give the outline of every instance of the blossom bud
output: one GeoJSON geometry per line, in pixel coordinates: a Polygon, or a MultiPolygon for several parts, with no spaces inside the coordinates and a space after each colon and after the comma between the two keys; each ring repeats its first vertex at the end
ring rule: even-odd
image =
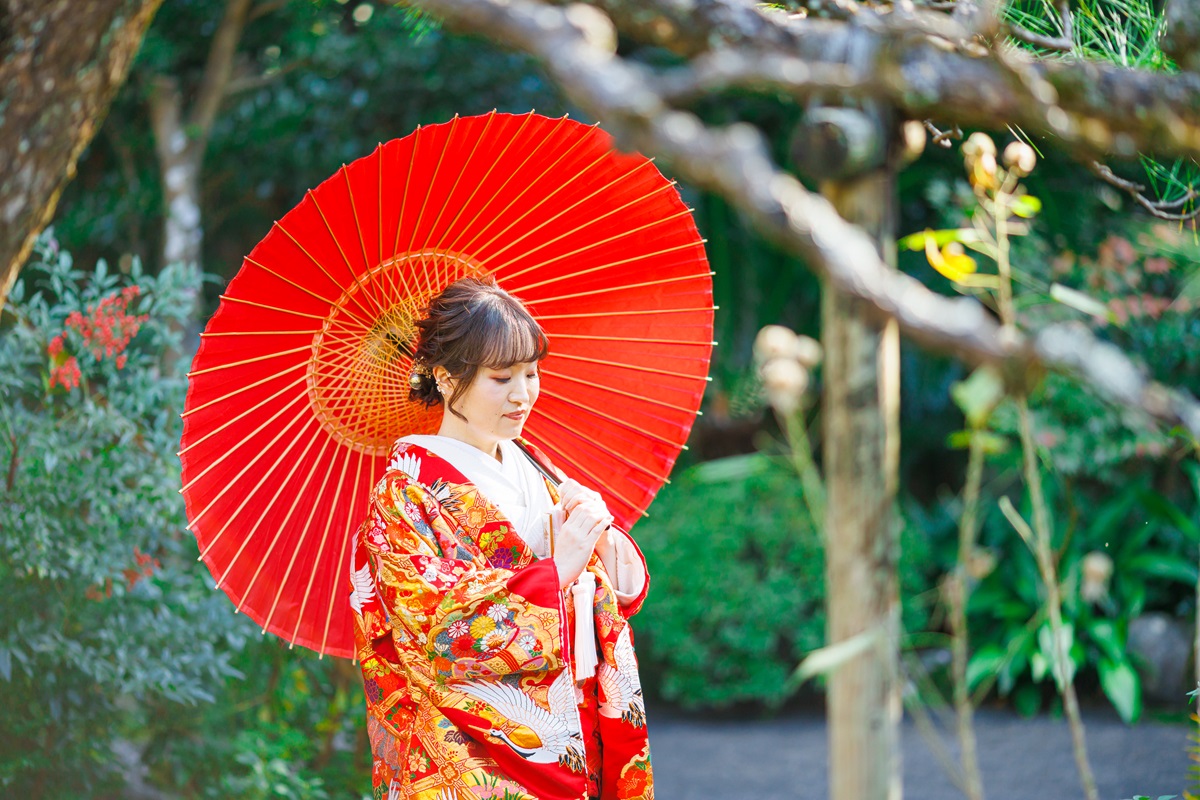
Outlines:
{"type": "Polygon", "coordinates": [[[1109,581],[1113,572],[1113,563],[1111,557],[1102,551],[1092,551],[1085,555],[1082,562],[1082,581],[1081,594],[1084,600],[1090,603],[1098,602],[1108,595],[1109,581]]]}
{"type": "Polygon", "coordinates": [[[1025,176],[1030,174],[1036,165],[1036,155],[1032,147],[1022,141],[1014,141],[1007,145],[1003,154],[1003,160],[1006,166],[1014,173],[1019,176],[1025,176]]]}
{"type": "Polygon", "coordinates": [[[964,143],[962,147],[962,152],[967,159],[973,159],[978,158],[984,155],[990,155],[994,158],[997,152],[995,145],[991,137],[984,133],[980,132],[975,132],[964,143]]]}
{"type": "Polygon", "coordinates": [[[777,358],[795,358],[798,337],[792,330],[780,325],[767,325],[760,330],[756,337],[753,348],[755,357],[761,364],[777,358]]]}
{"type": "Polygon", "coordinates": [[[780,414],[792,414],[799,408],[802,396],[808,386],[809,378],[807,370],[794,358],[772,358],[761,365],[760,372],[763,386],[769,403],[780,414]]]}
{"type": "Polygon", "coordinates": [[[973,551],[968,558],[965,565],[966,572],[973,580],[981,580],[994,571],[996,564],[996,557],[991,551],[980,548],[973,551]]]}
{"type": "Polygon", "coordinates": [[[801,335],[797,337],[795,345],[795,356],[802,366],[808,369],[812,369],[821,362],[823,355],[823,348],[819,342],[809,337],[801,335]]]}

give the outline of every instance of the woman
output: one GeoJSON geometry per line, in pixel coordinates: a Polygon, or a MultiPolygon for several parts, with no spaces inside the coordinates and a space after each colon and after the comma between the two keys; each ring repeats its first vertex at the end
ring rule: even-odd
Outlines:
{"type": "Polygon", "coordinates": [[[519,302],[491,282],[463,278],[431,301],[427,318],[419,323],[411,399],[444,406],[441,426],[436,436],[407,436],[395,443],[389,468],[372,493],[368,516],[360,530],[352,570],[357,652],[363,672],[374,761],[375,797],[428,799],[628,800],[653,797],[644,708],[628,622],[645,597],[648,580],[642,556],[628,536],[610,527],[612,519],[599,494],[567,479],[556,488],[539,470],[554,470],[540,453],[518,438],[539,393],[539,364],[549,351],[545,333],[519,302]]]}

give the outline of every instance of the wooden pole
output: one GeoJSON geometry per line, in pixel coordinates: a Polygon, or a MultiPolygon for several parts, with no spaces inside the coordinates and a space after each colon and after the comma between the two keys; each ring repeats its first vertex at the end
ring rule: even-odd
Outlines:
{"type": "MultiPolygon", "coordinates": [[[[900,615],[897,571],[898,539],[893,508],[898,474],[899,332],[894,321],[881,328],[869,322],[859,303],[825,285],[823,294],[822,337],[825,350],[824,375],[823,447],[827,495],[825,527],[827,595],[827,643],[831,645],[857,638],[864,646],[829,674],[827,697],[830,750],[830,797],[834,800],[898,800],[902,795],[899,732],[902,711],[898,670],[900,615]]],[[[895,181],[887,153],[891,130],[877,115],[851,109],[822,109],[811,117],[810,129],[827,144],[821,157],[826,176],[821,190],[845,219],[864,228],[876,239],[882,258],[895,264],[895,181]],[[839,162],[836,153],[846,152],[847,158],[839,162]]]]}

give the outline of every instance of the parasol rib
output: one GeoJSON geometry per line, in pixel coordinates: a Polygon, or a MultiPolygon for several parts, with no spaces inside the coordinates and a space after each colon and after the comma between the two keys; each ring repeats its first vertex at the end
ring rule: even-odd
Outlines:
{"type": "Polygon", "coordinates": [[[546,320],[595,318],[599,317],[608,318],[620,316],[632,316],[683,313],[708,312],[716,310],[718,306],[706,306],[704,307],[693,307],[662,309],[649,309],[623,310],[617,309],[610,311],[603,312],[548,315],[539,315],[538,320],[546,320]]]}
{"type": "Polygon", "coordinates": [[[600,390],[616,394],[636,400],[691,414],[695,413],[695,409],[670,403],[659,399],[620,390],[608,385],[597,383],[560,372],[548,372],[543,369],[541,374],[582,384],[600,390]]]}
{"type": "Polygon", "coordinates": [[[189,372],[186,376],[190,379],[200,375],[209,374],[231,368],[248,364],[255,363],[270,359],[302,352],[311,348],[311,345],[305,345],[300,347],[288,349],[246,359],[230,362],[199,370],[189,372]]]}
{"type": "MultiPolygon", "coordinates": [[[[323,656],[328,639],[328,634],[338,596],[336,592],[331,595],[319,652],[323,656]]],[[[346,564],[346,551],[354,531],[354,520],[347,514],[346,529],[344,533],[340,556],[337,563],[346,564]]],[[[372,484],[374,481],[374,475],[376,464],[371,464],[371,470],[372,484]]]]}
{"type": "MultiPolygon", "coordinates": [[[[219,541],[262,483],[278,465],[282,457],[290,453],[299,440],[299,435],[307,431],[311,425],[318,422],[315,417],[308,417],[293,439],[287,445],[266,474],[260,478],[259,482],[245,497],[237,508],[228,516],[215,536],[207,542],[198,559],[203,559],[219,541]]],[[[224,495],[232,487],[237,484],[240,480],[285,433],[297,422],[305,418],[296,416],[252,459],[235,475],[197,516],[193,518],[190,527],[195,528],[203,517],[224,495]]]]}
{"type": "Polygon", "coordinates": [[[505,137],[504,145],[500,152],[491,162],[482,176],[475,181],[475,185],[467,199],[460,204],[457,211],[440,238],[435,248],[439,250],[446,246],[446,237],[451,234],[463,213],[471,204],[496,167],[503,162],[508,151],[517,141],[521,139],[525,128],[534,117],[526,114],[517,130],[510,136],[505,137]]]}
{"type": "MultiPolygon", "coordinates": [[[[300,602],[300,612],[296,617],[296,625],[292,631],[292,636],[289,640],[289,646],[295,646],[296,638],[300,632],[300,625],[304,618],[305,610],[308,606],[308,597],[312,590],[312,582],[317,576],[316,570],[308,575],[308,582],[305,586],[304,596],[300,602]]],[[[320,544],[317,548],[317,564],[325,551],[325,542],[329,540],[329,531],[334,525],[334,515],[330,514],[325,520],[325,529],[320,537],[320,544]]],[[[354,451],[345,451],[347,456],[342,459],[342,474],[337,476],[337,487],[334,491],[334,497],[341,497],[343,480],[346,480],[346,472],[350,466],[350,454],[354,451]]],[[[281,584],[275,596],[275,602],[280,601],[280,596],[283,592],[283,584],[281,584]]],[[[359,469],[362,469],[362,452],[359,450],[359,469]]],[[[271,603],[271,614],[275,614],[275,603],[271,603]]],[[[358,477],[355,477],[354,488],[358,488],[358,477]]]]}
{"type": "Polygon", "coordinates": [[[200,444],[263,407],[285,393],[296,388],[306,380],[307,376],[302,375],[299,379],[283,387],[271,395],[233,417],[228,419],[219,426],[201,437],[191,441],[179,451],[179,455],[187,454],[192,448],[200,444]]]}
{"type": "MultiPolygon", "coordinates": [[[[304,367],[307,362],[299,362],[281,371],[249,384],[243,385],[224,395],[213,399],[193,408],[186,409],[180,416],[185,419],[194,414],[216,404],[226,401],[245,392],[283,376],[288,373],[304,367]]],[[[179,454],[187,452],[186,446],[179,454]]]]}
{"type": "Polygon", "coordinates": [[[313,314],[248,300],[227,294],[221,294],[219,300],[251,306],[280,313],[323,321],[327,318],[321,315],[313,314]]]}
{"type": "MultiPolygon", "coordinates": [[[[359,296],[373,305],[368,311],[369,316],[377,317],[384,310],[382,302],[378,298],[368,294],[367,288],[361,281],[358,274],[349,259],[339,239],[333,230],[313,191],[309,189],[307,196],[321,218],[326,230],[334,243],[346,266],[351,278],[358,290],[354,295],[359,296]]],[[[343,294],[347,294],[347,287],[341,283],[343,294]]],[[[357,217],[354,222],[357,228],[357,217]]],[[[361,302],[360,308],[364,306],[361,302]]]]}
{"type": "MultiPolygon", "coordinates": [[[[336,303],[336,299],[325,297],[307,288],[302,286],[261,263],[254,260],[247,256],[244,261],[264,271],[287,284],[320,301],[325,304],[332,306],[336,303]]],[[[365,320],[354,313],[346,306],[341,309],[346,315],[360,324],[365,328],[370,328],[370,320],[365,320]]]]}
{"type": "MultiPolygon", "coordinates": [[[[489,259],[495,259],[529,237],[547,227],[566,214],[636,174],[648,166],[652,166],[650,161],[640,163],[626,173],[622,173],[612,180],[542,221],[531,229],[511,240],[497,251],[489,255],[489,259]]],[[[617,208],[595,217],[589,217],[586,222],[550,240],[543,242],[531,250],[524,251],[518,258],[522,258],[579,231],[635,204],[672,188],[672,184],[660,184],[649,192],[617,208]]],[[[567,181],[557,190],[546,197],[515,220],[504,230],[499,233],[481,247],[481,251],[491,246],[496,239],[507,233],[516,223],[521,221],[572,181],[567,181]]],[[[494,268],[502,269],[516,259],[511,260],[494,268]]],[[[572,180],[583,176],[586,172],[581,170],[572,180]]],[[[592,163],[599,163],[603,158],[592,163]]]]}
{"type": "Polygon", "coordinates": [[[695,280],[713,276],[712,271],[701,274],[692,274],[632,284],[628,284],[546,298],[538,298],[537,303],[547,303],[621,291],[695,280]]]}
{"type": "MultiPolygon", "coordinates": [[[[444,143],[435,165],[433,175],[426,185],[425,197],[419,208],[417,220],[410,233],[408,252],[413,252],[415,244],[415,238],[424,217],[424,212],[428,206],[433,187],[437,184],[437,179],[447,151],[457,129],[460,118],[459,114],[455,114],[452,120],[444,143]]],[[[421,273],[426,277],[426,290],[431,294],[435,294],[437,290],[432,284],[432,279],[426,270],[421,273]]]]}
{"type": "MultiPolygon", "coordinates": [[[[695,247],[695,242],[689,242],[684,244],[648,253],[643,253],[563,275],[519,287],[508,289],[509,293],[516,294],[546,285],[645,259],[653,258],[695,247]]],[[[565,258],[575,256],[601,245],[610,243],[624,234],[618,234],[577,249],[523,269],[506,275],[506,281],[510,283],[517,277],[542,268],[565,258]]]]}
{"type": "Polygon", "coordinates": [[[545,442],[539,442],[538,446],[545,450],[558,455],[564,460],[559,463],[565,463],[586,477],[596,486],[605,486],[606,491],[631,509],[645,517],[649,516],[645,511],[639,511],[639,506],[633,503],[622,494],[613,489],[610,485],[606,486],[605,482],[577,463],[567,458],[561,451],[545,442]]]}
{"type": "MultiPolygon", "coordinates": [[[[225,569],[217,581],[217,588],[223,583],[240,558],[246,548],[256,535],[262,524],[283,492],[284,488],[288,485],[319,437],[309,437],[306,445],[298,457],[291,460],[291,468],[279,483],[272,498],[263,507],[257,519],[241,537],[241,541],[237,549],[227,564],[225,569]]],[[[248,494],[247,499],[252,498],[265,485],[267,480],[284,460],[281,455],[248,494]]],[[[257,569],[253,578],[243,591],[242,599],[238,603],[235,610],[239,612],[246,598],[252,589],[258,574],[257,569]]],[[[270,549],[264,556],[264,561],[270,554],[270,549]]],[[[238,512],[230,517],[236,517],[241,511],[240,506],[238,512]]],[[[324,441],[328,443],[327,437],[324,441]]],[[[294,500],[298,500],[298,495],[294,500]]]]}
{"type": "MultiPolygon", "coordinates": [[[[703,377],[707,380],[712,380],[706,376],[678,372],[637,365],[628,364],[601,359],[592,358],[565,353],[555,353],[556,357],[630,370],[654,374],[658,374],[694,380],[698,380],[703,377]]],[[[707,360],[698,358],[695,360],[707,362],[707,360]]]]}
{"type": "Polygon", "coordinates": [[[606,336],[600,335],[555,333],[555,340],[566,339],[578,339],[621,342],[631,342],[685,346],[695,346],[714,347],[718,343],[714,341],[700,341],[673,339],[606,336]]]}
{"type": "MultiPolygon", "coordinates": [[[[241,447],[251,438],[255,436],[267,427],[292,406],[307,396],[304,391],[295,396],[269,418],[263,422],[253,431],[243,437],[243,439],[224,451],[212,462],[207,465],[199,474],[192,477],[182,488],[180,492],[185,492],[214,468],[222,463],[241,447]]],[[[208,510],[207,506],[200,514],[192,518],[189,527],[194,526],[208,510]]],[[[297,416],[284,429],[290,428],[301,417],[297,416]]],[[[229,487],[228,482],[222,491],[214,500],[219,498],[229,487]]],[[[261,457],[261,452],[255,460],[261,457]]]]}
{"type": "MultiPolygon", "coordinates": [[[[500,219],[500,215],[495,215],[484,225],[471,242],[461,250],[468,252],[484,252],[487,246],[506,233],[514,226],[550,200],[576,180],[584,176],[589,170],[603,162],[608,154],[605,153],[590,162],[576,173],[558,184],[549,192],[541,196],[539,200],[527,209],[498,233],[494,235],[483,245],[476,246],[476,242],[488,231],[495,220],[500,219]]],[[[574,145],[563,153],[536,178],[526,184],[501,213],[505,213],[538,184],[544,176],[550,173],[558,163],[573,151],[583,141],[577,141],[574,145]]]]}
{"type": "Polygon", "coordinates": [[[665,476],[657,474],[648,468],[636,462],[621,455],[615,451],[601,445],[592,437],[585,436],[572,429],[567,423],[542,409],[538,413],[563,428],[567,432],[584,443],[617,461],[658,481],[667,483],[671,482],[665,476]]]}
{"type": "Polygon", "coordinates": [[[578,408],[626,429],[671,446],[678,446],[677,442],[649,431],[639,426],[577,401],[569,399],[552,391],[543,389],[542,395],[552,397],[564,403],[578,408]]]}
{"type": "MultiPolygon", "coordinates": [[[[567,120],[567,115],[556,120],[555,127],[534,145],[519,165],[509,171],[500,187],[488,197],[485,203],[463,227],[466,232],[472,230],[482,214],[488,209],[497,197],[502,197],[509,184],[524,170],[525,166],[548,142],[553,141],[567,120]]],[[[504,206],[491,214],[491,220],[497,219],[507,214],[530,187],[542,179],[563,159],[583,143],[582,137],[574,142],[556,159],[504,206]]],[[[476,234],[476,238],[461,246],[456,243],[451,249],[461,252],[474,251],[473,245],[480,235],[485,232],[491,223],[489,222],[476,234]]]]}
{"type": "MultiPolygon", "coordinates": [[[[302,243],[277,221],[273,226],[284,233],[293,243],[318,269],[321,273],[325,275],[339,293],[339,296],[345,296],[353,300],[359,309],[365,314],[368,321],[379,311],[365,306],[356,293],[351,294],[346,291],[346,286],[338,281],[325,267],[321,262],[314,257],[302,243]]],[[[341,308],[346,314],[351,313],[347,304],[341,308]]],[[[310,200],[314,197],[310,189],[307,195],[310,200]]]]}
{"type": "MultiPolygon", "coordinates": [[[[293,492],[293,500],[284,519],[275,526],[275,533],[265,552],[259,557],[257,567],[243,592],[241,600],[235,608],[239,612],[251,593],[258,578],[282,536],[283,532],[305,493],[332,439],[326,438],[304,481],[297,491],[293,492]]],[[[242,549],[254,535],[283,490],[290,482],[296,468],[302,463],[308,452],[308,448],[296,461],[293,469],[280,485],[279,489],[251,531],[246,535],[242,549]]],[[[241,554],[241,547],[226,569],[226,576],[241,554]]],[[[315,437],[309,445],[316,441],[315,437]]]]}
{"type": "MultiPolygon", "coordinates": [[[[481,143],[485,140],[496,115],[495,109],[486,115],[483,130],[478,135],[474,136],[474,142],[468,155],[456,173],[453,184],[445,196],[445,201],[439,205],[438,212],[427,234],[421,249],[426,252],[431,249],[430,244],[446,210],[459,186],[463,176],[468,170],[481,143]]],[[[448,275],[443,275],[438,271],[436,283],[440,285],[448,282],[448,275]]],[[[443,154],[449,147],[455,130],[453,126],[448,136],[443,154]]],[[[439,243],[444,239],[445,231],[438,238],[439,243]]],[[[461,214],[461,204],[457,213],[461,214]]],[[[438,266],[445,266],[444,263],[438,266]]]]}

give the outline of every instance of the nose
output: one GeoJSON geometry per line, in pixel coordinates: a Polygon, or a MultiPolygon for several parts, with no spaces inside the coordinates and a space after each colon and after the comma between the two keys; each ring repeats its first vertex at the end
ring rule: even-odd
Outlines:
{"type": "Polygon", "coordinates": [[[510,402],[517,405],[524,405],[529,402],[530,394],[528,380],[523,376],[510,383],[511,388],[509,396],[510,402]]]}

